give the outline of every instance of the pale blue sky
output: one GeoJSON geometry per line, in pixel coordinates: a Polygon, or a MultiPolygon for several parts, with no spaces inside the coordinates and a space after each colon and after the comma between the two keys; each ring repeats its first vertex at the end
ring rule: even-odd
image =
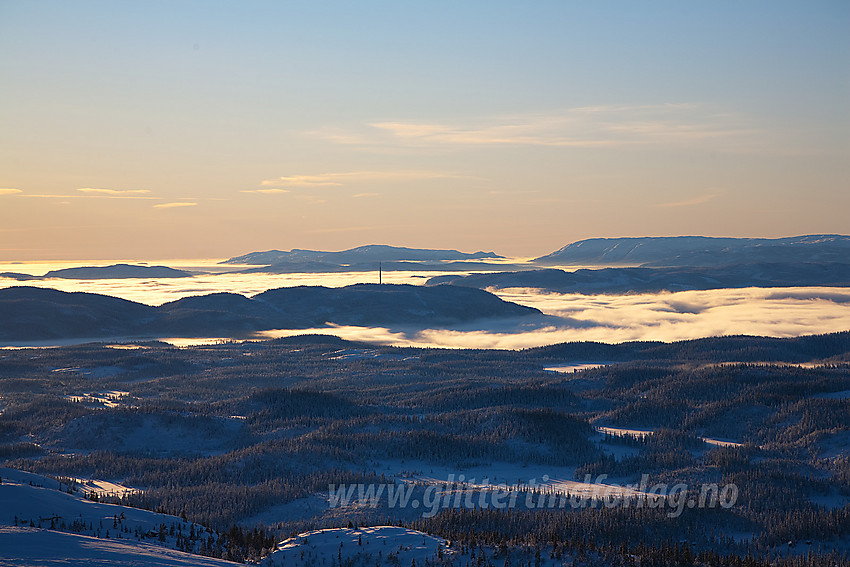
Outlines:
{"type": "Polygon", "coordinates": [[[218,257],[267,248],[342,248],[369,243],[496,250],[507,254],[541,255],[577,239],[600,236],[691,234],[761,236],[850,231],[850,2],[49,2],[0,0],[0,259],[218,257]]]}

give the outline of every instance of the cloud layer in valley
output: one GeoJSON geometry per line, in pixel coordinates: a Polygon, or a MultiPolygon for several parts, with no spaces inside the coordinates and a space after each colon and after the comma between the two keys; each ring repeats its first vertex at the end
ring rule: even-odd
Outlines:
{"type": "MultiPolygon", "coordinates": [[[[540,309],[547,317],[531,321],[488,321],[452,329],[395,329],[352,327],[337,327],[306,330],[281,331],[274,336],[311,333],[334,334],[345,338],[397,345],[469,348],[523,348],[568,341],[592,340],[612,343],[634,340],[672,341],[718,335],[748,334],[782,337],[850,330],[850,288],[800,287],[796,288],[747,288],[651,294],[595,295],[550,293],[528,288],[512,288],[495,291],[503,299],[540,309]]],[[[299,285],[321,285],[333,287],[377,281],[377,274],[368,271],[334,274],[257,274],[217,273],[199,274],[192,278],[157,279],[155,286],[148,280],[71,280],[53,279],[32,281],[25,284],[64,290],[106,294],[156,306],[186,296],[220,292],[232,292],[250,296],[272,288],[299,285]]],[[[38,276],[49,270],[80,265],[69,263],[40,264],[0,264],[0,272],[23,272],[38,276]]],[[[422,284],[421,274],[413,272],[390,272],[384,274],[384,283],[422,284]]],[[[225,268],[211,261],[189,264],[173,264],[174,268],[206,272],[222,272],[225,268]]],[[[21,285],[18,281],[0,277],[0,286],[21,285]]]]}
{"type": "Polygon", "coordinates": [[[747,288],[653,294],[619,295],[588,295],[543,293],[530,289],[515,289],[498,292],[503,299],[538,308],[551,317],[544,323],[533,326],[501,323],[487,329],[471,328],[414,330],[408,331],[382,328],[340,327],[272,333],[268,336],[288,336],[306,332],[338,335],[343,338],[397,345],[460,348],[497,348],[518,349],[572,341],[598,341],[612,343],[636,340],[674,341],[700,338],[709,336],[742,334],[785,337],[850,330],[850,288],[747,288]]]}
{"type": "Polygon", "coordinates": [[[337,327],[267,333],[268,338],[308,333],[333,334],[346,339],[404,346],[463,348],[525,348],[570,341],[598,341],[612,343],[636,340],[667,341],[695,339],[710,336],[742,334],[785,337],[850,330],[850,290],[841,288],[746,288],[654,294],[618,295],[545,294],[531,289],[507,290],[498,294],[504,299],[538,308],[551,317],[541,322],[490,322],[452,329],[413,330],[357,327],[337,327]]]}
{"type": "Polygon", "coordinates": [[[618,295],[543,294],[531,289],[513,290],[498,294],[504,299],[539,308],[550,317],[540,322],[489,322],[452,329],[394,329],[367,327],[338,327],[268,332],[266,338],[312,333],[336,335],[346,339],[404,346],[463,348],[497,348],[518,349],[572,341],[598,341],[610,343],[629,341],[675,341],[722,335],[756,335],[786,337],[850,330],[850,290],[838,288],[791,288],[787,290],[748,288],[654,294],[618,295]]]}

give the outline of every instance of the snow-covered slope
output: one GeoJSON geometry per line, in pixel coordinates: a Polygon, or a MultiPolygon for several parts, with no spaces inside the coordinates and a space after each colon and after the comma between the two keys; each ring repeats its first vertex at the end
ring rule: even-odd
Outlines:
{"type": "Polygon", "coordinates": [[[79,530],[83,533],[91,532],[95,536],[99,531],[103,537],[108,530],[111,537],[118,537],[119,532],[126,532],[126,528],[147,532],[156,529],[164,523],[168,526],[178,523],[188,532],[191,525],[178,517],[155,513],[145,510],[86,500],[77,490],[69,494],[67,485],[60,486],[56,480],[33,474],[6,468],[0,468],[1,481],[0,488],[0,524],[7,525],[24,524],[34,523],[36,527],[49,527],[52,522],[57,529],[64,521],[68,531],[76,531],[69,527],[72,522],[92,524],[92,529],[79,530]],[[116,516],[124,516],[120,523],[114,521],[116,516]]]}
{"type": "Polygon", "coordinates": [[[8,468],[0,468],[0,566],[13,565],[17,566],[66,564],[93,565],[224,565],[224,561],[204,563],[205,559],[175,549],[197,551],[214,534],[202,526],[171,516],[134,508],[90,501],[82,496],[81,491],[90,492],[94,487],[113,486],[96,481],[89,481],[75,490],[50,478],[8,468]]]}
{"type": "Polygon", "coordinates": [[[167,549],[156,545],[138,542],[134,540],[104,539],[88,536],[27,527],[0,526],[0,567],[54,567],[74,565],[84,565],[88,567],[186,567],[190,566],[211,567],[232,567],[235,563],[167,549]]]}
{"type": "Polygon", "coordinates": [[[446,541],[421,532],[401,527],[387,526],[327,529],[304,533],[279,543],[278,549],[262,562],[263,567],[283,566],[290,567],[305,567],[309,565],[326,565],[339,564],[340,557],[348,565],[383,565],[408,567],[413,564],[424,566],[425,560],[452,554],[446,541]]]}

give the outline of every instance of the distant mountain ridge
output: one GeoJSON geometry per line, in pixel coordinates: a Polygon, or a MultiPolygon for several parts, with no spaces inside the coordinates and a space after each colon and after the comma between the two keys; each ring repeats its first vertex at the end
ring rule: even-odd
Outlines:
{"type": "Polygon", "coordinates": [[[850,263],[792,264],[753,263],[710,267],[687,267],[665,268],[634,267],[590,269],[580,269],[573,272],[552,268],[548,269],[480,274],[437,276],[426,281],[426,285],[432,286],[446,284],[483,289],[501,289],[514,287],[535,288],[558,292],[590,294],[603,293],[651,293],[664,291],[704,290],[730,288],[761,287],[796,287],[815,286],[850,287],[850,263]]]}
{"type": "Polygon", "coordinates": [[[149,266],[121,264],[106,266],[87,266],[52,270],[46,273],[42,278],[89,279],[104,279],[145,278],[170,278],[193,277],[192,273],[164,266],[149,266]]]}
{"type": "Polygon", "coordinates": [[[367,245],[340,251],[321,251],[294,249],[288,251],[272,250],[261,252],[254,252],[224,260],[221,264],[269,265],[287,263],[312,262],[325,262],[335,264],[347,264],[367,262],[422,261],[445,261],[468,260],[491,258],[504,258],[492,252],[479,251],[474,253],[466,253],[455,250],[425,249],[420,249],[382,245],[367,245]]]}
{"type": "Polygon", "coordinates": [[[85,266],[59,269],[49,271],[42,276],[10,272],[0,273],[0,277],[4,277],[21,281],[49,279],[53,278],[86,280],[105,279],[162,278],[174,278],[193,277],[193,273],[164,266],[153,266],[122,264],[115,264],[107,266],[85,266]]]}
{"type": "Polygon", "coordinates": [[[696,266],[714,266],[751,263],[850,263],[850,236],[840,235],[807,235],[772,239],[766,238],[722,238],[697,236],[605,238],[595,238],[574,242],[552,253],[537,258],[533,261],[540,264],[581,265],[608,265],[627,264],[651,267],[696,266]]]}
{"type": "Polygon", "coordinates": [[[491,293],[477,289],[447,286],[432,288],[408,285],[357,284],[339,288],[301,286],[269,290],[249,298],[238,294],[224,293],[188,297],[155,307],[110,296],[80,292],[70,293],[44,288],[21,286],[0,289],[0,341],[45,340],[71,338],[152,337],[245,336],[257,331],[272,329],[297,329],[323,326],[329,323],[339,325],[437,327],[488,319],[503,319],[541,315],[536,309],[504,301],[491,293]]]}
{"type": "Polygon", "coordinates": [[[454,261],[436,262],[430,261],[418,262],[414,261],[360,262],[345,264],[339,264],[328,262],[304,261],[285,262],[268,265],[263,265],[238,271],[238,273],[270,273],[275,274],[298,273],[334,273],[357,272],[371,272],[376,271],[380,268],[385,272],[433,272],[437,271],[454,272],[485,271],[489,272],[528,269],[532,267],[518,264],[494,263],[474,261],[454,261]]]}

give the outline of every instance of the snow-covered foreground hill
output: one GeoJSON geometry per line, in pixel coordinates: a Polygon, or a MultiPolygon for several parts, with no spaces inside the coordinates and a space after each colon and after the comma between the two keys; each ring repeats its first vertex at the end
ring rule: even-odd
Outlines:
{"type": "Polygon", "coordinates": [[[309,565],[340,565],[340,558],[345,565],[382,565],[407,567],[411,565],[425,565],[426,559],[430,560],[453,555],[445,539],[434,537],[418,531],[401,527],[387,526],[327,529],[304,533],[279,543],[278,549],[263,561],[263,567],[285,566],[290,567],[305,567],[309,565]]]}
{"type": "Polygon", "coordinates": [[[195,555],[133,540],[107,539],[29,527],[0,526],[0,567],[47,567],[75,565],[84,565],[88,567],[158,567],[206,566],[213,567],[234,566],[232,562],[195,555]]]}
{"type": "MultiPolygon", "coordinates": [[[[0,567],[34,567],[68,565],[107,566],[175,566],[188,565],[211,566],[234,565],[230,562],[181,551],[215,550],[219,534],[177,517],[118,505],[94,502],[83,497],[81,488],[74,489],[51,478],[9,468],[0,469],[0,567]]],[[[329,529],[310,532],[285,540],[261,563],[266,566],[305,567],[309,565],[331,565],[341,557],[353,564],[401,566],[425,565],[425,559],[448,558],[453,554],[446,541],[414,530],[390,526],[329,529]]],[[[89,481],[85,485],[99,485],[103,483],[89,481]]]]}
{"type": "Polygon", "coordinates": [[[198,556],[177,550],[198,551],[217,535],[202,526],[185,521],[178,517],[132,508],[87,500],[80,493],[53,479],[13,469],[0,467],[0,566],[81,565],[227,565],[233,563],[198,556]]]}

